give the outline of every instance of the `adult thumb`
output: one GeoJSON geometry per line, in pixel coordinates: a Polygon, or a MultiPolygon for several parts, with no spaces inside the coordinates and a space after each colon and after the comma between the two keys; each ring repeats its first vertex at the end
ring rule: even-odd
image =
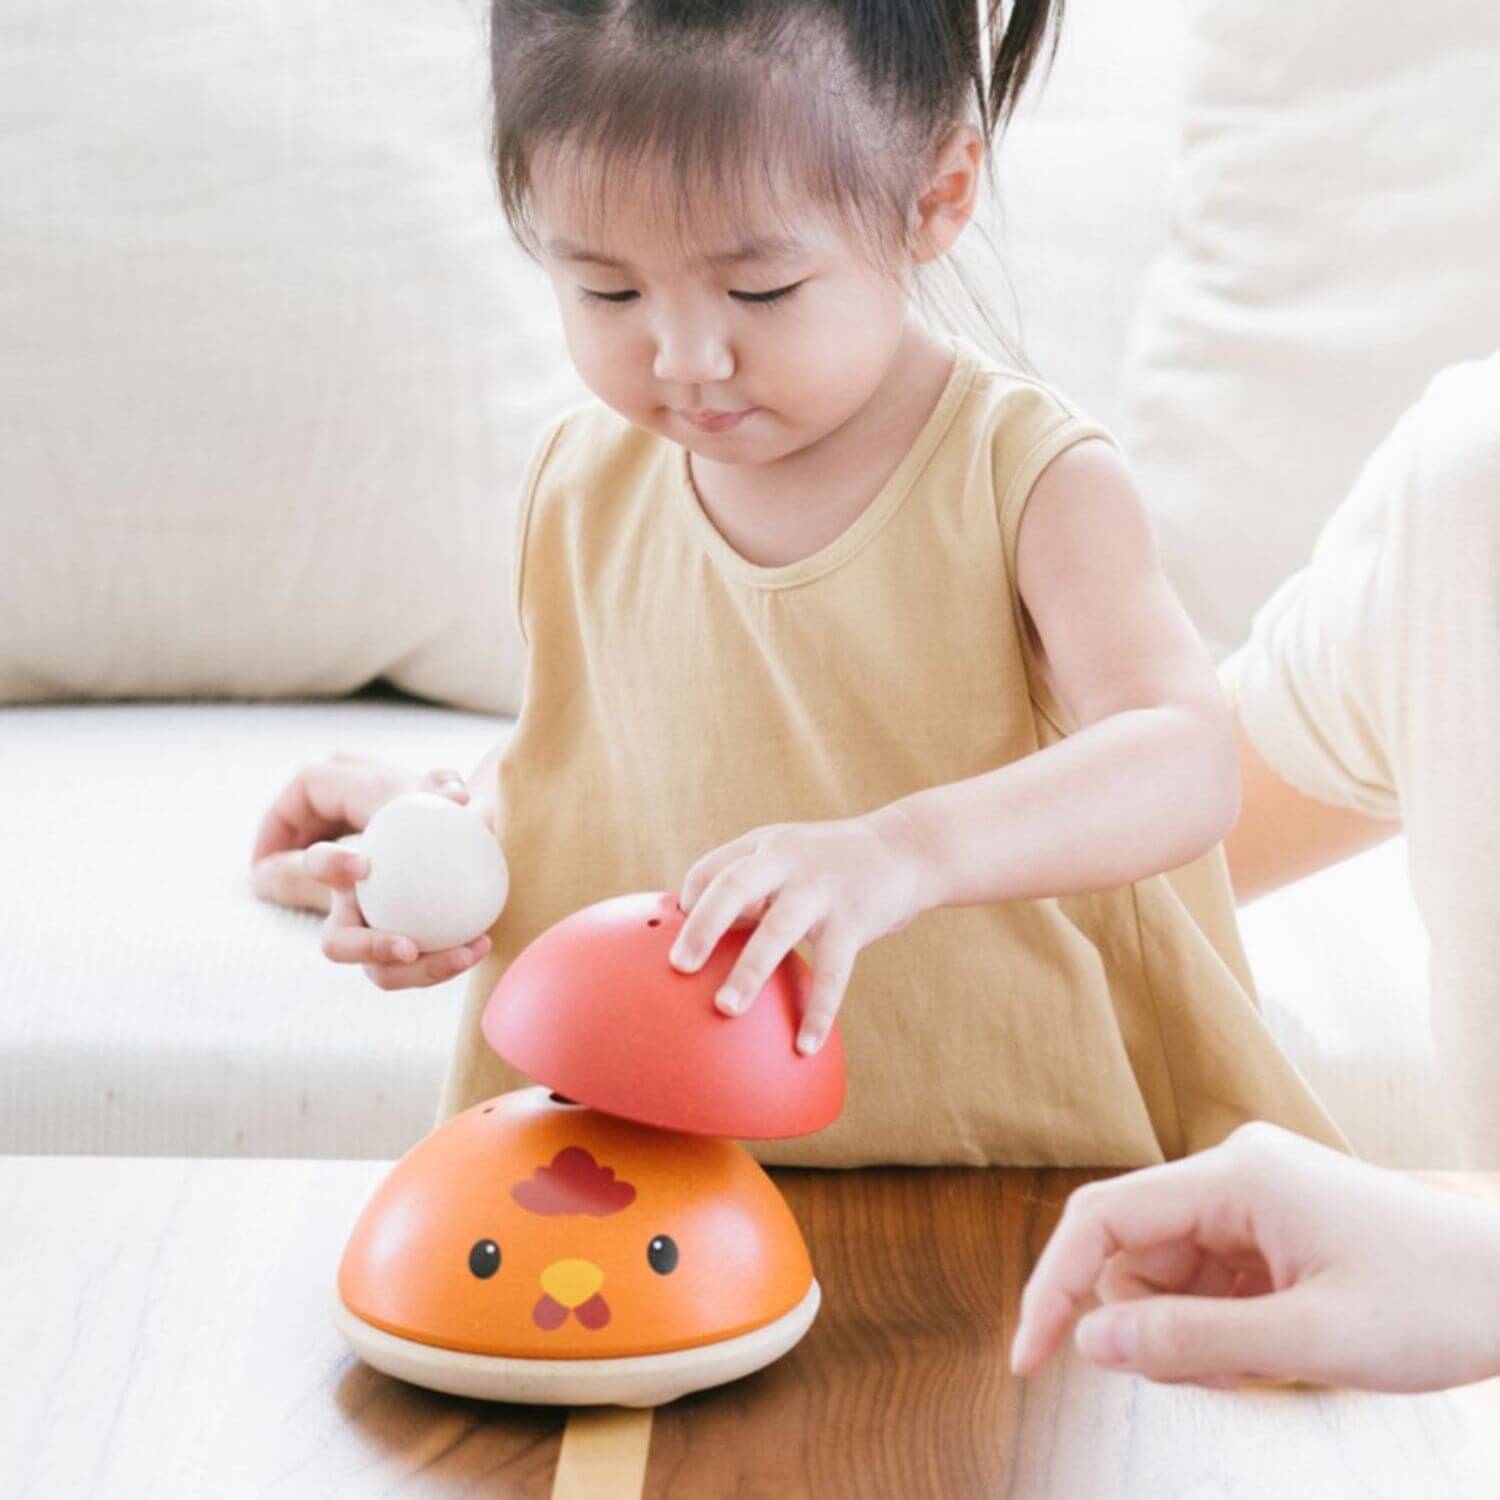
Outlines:
{"type": "Polygon", "coordinates": [[[1163,1380],[1197,1379],[1216,1376],[1257,1376],[1285,1379],[1310,1373],[1301,1367],[1313,1359],[1304,1288],[1296,1288],[1249,1298],[1160,1295],[1112,1304],[1087,1314],[1078,1324],[1075,1337],[1080,1353],[1093,1362],[1163,1380]]]}

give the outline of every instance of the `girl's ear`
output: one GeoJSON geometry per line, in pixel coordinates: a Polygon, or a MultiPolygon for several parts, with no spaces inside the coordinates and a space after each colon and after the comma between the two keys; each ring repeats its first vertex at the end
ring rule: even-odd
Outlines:
{"type": "Polygon", "coordinates": [[[914,258],[919,262],[938,260],[951,248],[971,218],[977,201],[983,157],[983,138],[976,126],[961,123],[949,131],[935,151],[933,169],[928,186],[919,197],[914,212],[914,258]]]}

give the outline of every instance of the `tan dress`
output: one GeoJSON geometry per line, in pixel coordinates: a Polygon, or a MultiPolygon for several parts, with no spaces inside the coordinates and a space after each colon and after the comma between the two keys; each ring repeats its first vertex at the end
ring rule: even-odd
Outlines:
{"type": "MultiPolygon", "coordinates": [[[[961,338],[952,373],[922,430],[869,507],[833,543],[791,565],[755,566],[733,550],[701,509],[682,448],[592,401],[553,421],[528,465],[518,531],[516,601],[530,653],[522,713],[498,767],[499,836],[512,870],[512,896],[468,985],[437,1120],[529,1082],[490,1051],[479,1032],[482,1009],[510,958],[544,928],[586,904],[628,891],[673,890],[706,851],[760,824],[854,816],[920,789],[990,771],[1056,742],[1069,728],[1029,649],[1014,572],[1018,523],[1035,477],[1069,443],[1105,434],[1044,385],[996,366],[961,338]]],[[[1211,1146],[1248,1118],[1266,1118],[1334,1145],[1343,1140],[1259,1019],[1220,847],[1185,868],[1101,893],[933,910],[860,952],[839,1016],[849,1071],[843,1116],[814,1136],[745,1144],[761,1162],[848,1167],[881,1163],[1140,1165],[1211,1146]]]]}

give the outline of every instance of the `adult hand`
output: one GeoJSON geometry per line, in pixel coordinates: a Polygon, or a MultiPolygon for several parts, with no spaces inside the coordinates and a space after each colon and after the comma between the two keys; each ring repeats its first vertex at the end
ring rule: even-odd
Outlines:
{"type": "Polygon", "coordinates": [[[1191,1157],[1088,1185],[1073,1194],[1024,1291],[1011,1362],[1016,1373],[1029,1374],[1052,1358],[1091,1292],[1106,1304],[1077,1323],[1076,1347],[1093,1362],[1163,1380],[1232,1386],[1245,1379],[1297,1379],[1391,1391],[1424,1391],[1462,1384],[1500,1373],[1500,1207],[1355,1160],[1267,1123],[1243,1126],[1219,1146],[1191,1157]]]}

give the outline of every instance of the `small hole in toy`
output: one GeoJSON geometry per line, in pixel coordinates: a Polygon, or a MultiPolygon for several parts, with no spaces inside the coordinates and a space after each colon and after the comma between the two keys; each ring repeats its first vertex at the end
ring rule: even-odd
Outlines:
{"type": "Polygon", "coordinates": [[[488,1114],[488,1113],[492,1112],[495,1106],[491,1104],[486,1106],[482,1109],[482,1113],[488,1114]]]}
{"type": "Polygon", "coordinates": [[[648,920],[647,926],[651,927],[656,927],[660,925],[660,918],[653,918],[648,920]]]}
{"type": "Polygon", "coordinates": [[[559,1093],[554,1091],[549,1093],[550,1099],[561,1104],[570,1105],[576,1105],[578,1102],[559,1093]]]}

